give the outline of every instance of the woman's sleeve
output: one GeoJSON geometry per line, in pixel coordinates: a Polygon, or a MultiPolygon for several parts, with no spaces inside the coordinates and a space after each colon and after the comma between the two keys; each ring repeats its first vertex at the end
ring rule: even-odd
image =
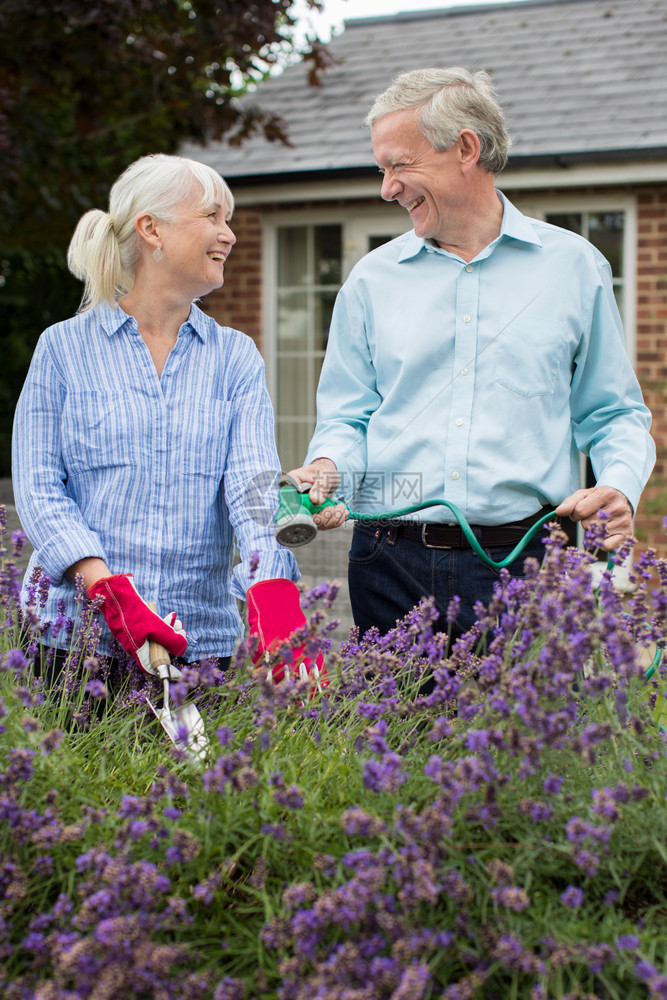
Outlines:
{"type": "Polygon", "coordinates": [[[64,378],[59,371],[45,334],[38,342],[15,412],[12,445],[12,481],[17,512],[23,528],[35,551],[40,565],[54,585],[58,585],[67,569],[80,559],[90,556],[106,559],[105,553],[97,534],[87,526],[76,503],[68,493],[66,469],[63,462],[61,444],[61,428],[67,389],[64,378]]]}
{"type": "Polygon", "coordinates": [[[274,516],[278,506],[278,484],[280,476],[280,464],[275,444],[273,409],[265,382],[264,363],[254,345],[246,338],[244,357],[240,359],[239,376],[233,397],[232,420],[224,479],[224,489],[230,520],[234,529],[241,558],[233,573],[232,589],[235,596],[244,599],[248,587],[262,579],[286,578],[296,582],[300,574],[292,551],[276,543],[274,532],[274,516]]]}

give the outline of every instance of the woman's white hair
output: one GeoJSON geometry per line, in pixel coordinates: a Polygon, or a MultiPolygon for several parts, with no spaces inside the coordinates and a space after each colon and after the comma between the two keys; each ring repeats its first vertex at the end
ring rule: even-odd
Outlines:
{"type": "Polygon", "coordinates": [[[136,263],[139,255],[139,237],[134,227],[135,218],[144,213],[149,213],[159,220],[168,222],[173,218],[176,206],[191,195],[193,186],[201,188],[201,208],[225,204],[230,216],[234,206],[233,197],[227,183],[212,167],[194,160],[172,155],[156,154],[142,157],[130,165],[114,184],[110,192],[108,213],[95,209],[84,214],[77,226],[69,246],[67,260],[70,271],[85,284],[81,310],[90,309],[105,301],[115,307],[118,299],[131,290],[134,283],[136,263]]]}
{"type": "Polygon", "coordinates": [[[497,174],[505,167],[511,140],[506,130],[503,112],[498,102],[491,78],[488,73],[481,71],[473,73],[458,66],[445,69],[435,68],[410,71],[397,76],[391,86],[376,98],[365,120],[365,124],[372,127],[378,119],[392,112],[416,109],[420,131],[437,151],[446,151],[456,142],[462,129],[470,128],[479,136],[481,147],[479,165],[491,173],[497,174]]]}

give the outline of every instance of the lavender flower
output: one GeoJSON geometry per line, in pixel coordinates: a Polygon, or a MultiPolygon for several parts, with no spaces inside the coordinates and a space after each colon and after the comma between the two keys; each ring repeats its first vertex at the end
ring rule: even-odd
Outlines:
{"type": "Polygon", "coordinates": [[[530,906],[530,899],[525,890],[515,886],[504,886],[499,888],[491,890],[490,896],[498,905],[518,913],[519,912],[526,909],[530,906]]]}
{"type": "Polygon", "coordinates": [[[576,909],[580,907],[584,900],[584,893],[581,888],[569,885],[560,897],[562,903],[566,906],[572,909],[576,909]]]}
{"type": "Polygon", "coordinates": [[[304,800],[302,795],[296,785],[291,785],[290,787],[276,790],[272,795],[277,804],[281,805],[291,810],[296,810],[304,808],[304,800]]]}
{"type": "Polygon", "coordinates": [[[639,938],[635,935],[627,934],[625,935],[620,935],[617,939],[616,943],[619,950],[637,950],[640,945],[639,938]]]}
{"type": "Polygon", "coordinates": [[[254,578],[260,563],[261,556],[259,551],[252,551],[249,562],[249,579],[252,581],[254,578]]]}
{"type": "Polygon", "coordinates": [[[93,698],[99,700],[106,700],[108,697],[108,690],[105,684],[100,680],[94,679],[89,681],[85,688],[86,693],[88,694],[93,698]]]}
{"type": "Polygon", "coordinates": [[[364,787],[375,792],[387,791],[389,792],[396,791],[408,776],[404,771],[401,758],[396,754],[392,752],[383,755],[379,761],[373,760],[366,761],[363,766],[363,779],[364,787]]]}

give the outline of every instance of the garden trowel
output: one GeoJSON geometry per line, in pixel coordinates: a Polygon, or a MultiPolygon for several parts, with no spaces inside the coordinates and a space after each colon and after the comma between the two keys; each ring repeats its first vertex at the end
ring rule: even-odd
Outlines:
{"type": "MultiPolygon", "coordinates": [[[[209,747],[201,714],[195,705],[191,703],[185,704],[176,709],[172,709],[170,703],[170,682],[181,678],[181,671],[172,664],[169,652],[157,642],[150,642],[149,655],[151,670],[163,683],[163,695],[162,706],[158,707],[147,699],[147,703],[172,741],[194,758],[203,759],[207,754],[209,747]]],[[[153,611],[157,611],[156,606],[151,602],[147,602],[153,611]]]]}

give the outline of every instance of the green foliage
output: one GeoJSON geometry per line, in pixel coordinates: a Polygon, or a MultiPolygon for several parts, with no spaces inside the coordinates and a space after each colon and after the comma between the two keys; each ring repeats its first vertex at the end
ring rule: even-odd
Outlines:
{"type": "MultiPolygon", "coordinates": [[[[292,0],[247,0],[243,3],[218,0],[33,0],[1,0],[0,11],[0,63],[3,67],[0,111],[1,191],[0,210],[7,246],[41,252],[47,232],[57,246],[67,242],[74,221],[90,206],[103,206],[109,186],[125,166],[147,152],[173,152],[186,140],[201,143],[227,135],[235,142],[259,128],[270,138],[286,139],[284,122],[275,114],[234,101],[250,83],[259,81],[278,58],[293,46],[292,0]]],[[[324,64],[320,46],[307,46],[315,70],[324,64]]]]}
{"type": "Polygon", "coordinates": [[[14,410],[38,338],[43,329],[75,312],[81,299],[81,285],[67,272],[63,249],[51,249],[45,244],[39,257],[27,251],[8,252],[0,261],[0,350],[2,358],[0,373],[0,476],[10,476],[11,439],[14,410]]]}
{"type": "MultiPolygon", "coordinates": [[[[106,208],[109,188],[118,175],[139,156],[152,152],[174,153],[185,140],[201,144],[227,136],[234,144],[258,130],[270,141],[287,141],[288,126],[277,112],[234,100],[289,53],[299,50],[290,0],[0,0],[0,348],[4,362],[0,383],[0,476],[9,474],[7,443],[11,428],[11,415],[36,339],[46,325],[70,316],[80,297],[80,286],[66,271],[65,252],[78,218],[91,207],[106,208]]],[[[313,84],[327,62],[320,43],[302,42],[313,84]]],[[[307,0],[313,8],[320,0],[307,0]]]]}

